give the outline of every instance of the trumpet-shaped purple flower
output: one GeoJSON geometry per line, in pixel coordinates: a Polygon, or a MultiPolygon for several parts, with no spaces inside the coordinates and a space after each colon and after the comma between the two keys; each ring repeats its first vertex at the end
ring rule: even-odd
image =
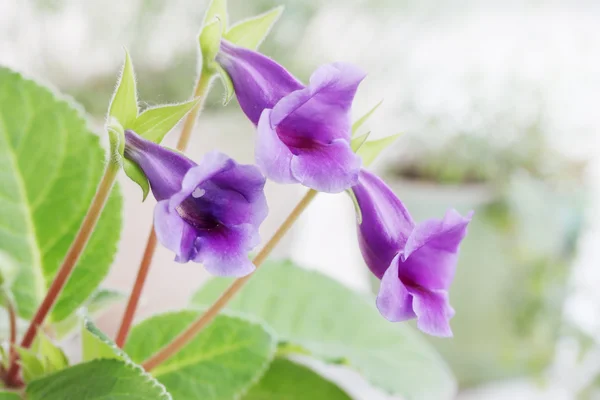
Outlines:
{"type": "Polygon", "coordinates": [[[247,255],[259,242],[258,228],[266,216],[268,210],[263,190],[266,179],[255,166],[239,164],[225,155],[217,152],[208,153],[198,165],[183,155],[144,139],[131,131],[126,131],[125,156],[139,165],[148,179],[154,196],[158,202],[154,214],[154,223],[158,240],[176,254],[176,261],[183,263],[190,261],[201,262],[210,273],[222,276],[243,276],[253,271],[254,267],[247,255]]]}
{"type": "Polygon", "coordinates": [[[333,193],[340,192],[356,184],[361,162],[350,146],[351,129],[350,108],[359,83],[364,79],[365,73],[357,67],[349,64],[337,63],[322,66],[312,74],[308,87],[302,84],[279,64],[264,55],[232,44],[223,40],[216,59],[231,78],[240,106],[247,116],[257,127],[256,162],[269,178],[280,183],[299,183],[320,191],[333,193]]]}
{"type": "Polygon", "coordinates": [[[371,271],[382,281],[377,299],[377,306],[380,312],[386,319],[395,322],[416,318],[419,329],[429,334],[437,336],[452,336],[449,321],[455,313],[449,302],[448,291],[454,276],[456,266],[459,244],[465,235],[472,213],[464,217],[454,210],[449,210],[442,220],[428,220],[416,225],[404,205],[381,179],[371,173],[363,170],[360,174],[358,184],[351,189],[356,198],[361,215],[358,227],[359,244],[364,258],[371,271]]]}

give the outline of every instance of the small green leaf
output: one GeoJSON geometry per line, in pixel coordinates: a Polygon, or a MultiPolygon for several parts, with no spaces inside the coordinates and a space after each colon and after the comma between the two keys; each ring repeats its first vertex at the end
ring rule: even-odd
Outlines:
{"type": "Polygon", "coordinates": [[[242,397],[242,400],[266,400],[270,399],[301,400],[351,400],[351,397],[333,383],[306,367],[295,363],[286,359],[278,358],[273,361],[266,373],[256,385],[252,387],[246,395],[242,397]]]}
{"type": "MultiPolygon", "coordinates": [[[[191,399],[216,400],[237,398],[259,379],[274,356],[276,340],[270,331],[260,324],[235,317],[220,315],[183,349],[151,371],[153,376],[166,386],[170,393],[177,399],[191,399]]],[[[134,362],[142,362],[168,343],[198,317],[198,313],[194,311],[182,311],[154,316],[142,322],[133,328],[124,349],[134,362]]]]}
{"type": "Polygon", "coordinates": [[[143,197],[142,198],[142,202],[146,199],[150,189],[149,182],[146,176],[141,168],[137,164],[130,160],[124,157],[123,162],[123,169],[127,176],[141,188],[143,197]]]}
{"type": "MultiPolygon", "coordinates": [[[[314,356],[329,362],[338,363],[342,361],[361,372],[370,382],[379,387],[408,399],[432,399],[441,400],[454,398],[456,385],[451,373],[442,359],[423,338],[416,334],[408,324],[391,323],[383,318],[376,309],[375,300],[355,293],[322,274],[297,267],[290,262],[280,262],[270,261],[256,271],[246,285],[229,304],[230,310],[253,315],[269,324],[284,343],[296,343],[304,354],[308,350],[314,356]]],[[[230,279],[217,278],[210,281],[195,294],[192,303],[202,308],[212,303],[230,283],[230,279]]]]}
{"type": "Polygon", "coordinates": [[[223,102],[224,105],[228,104],[233,97],[235,93],[233,83],[230,77],[226,71],[219,65],[217,65],[217,70],[219,74],[222,83],[224,84],[225,94],[223,102]]]}
{"type": "Polygon", "coordinates": [[[135,121],[131,129],[139,135],[147,139],[156,143],[160,143],[164,137],[192,108],[198,104],[199,99],[193,99],[193,100],[178,104],[162,106],[148,109],[143,112],[135,121]]]}
{"type": "Polygon", "coordinates": [[[224,36],[227,40],[239,46],[253,50],[257,49],[266,37],[272,28],[272,27],[279,18],[284,8],[283,6],[279,6],[260,15],[238,22],[227,31],[224,36]]]}
{"type": "Polygon", "coordinates": [[[31,349],[41,361],[44,368],[44,373],[46,374],[58,371],[66,368],[69,364],[67,357],[61,349],[51,341],[43,331],[38,331],[38,333],[31,349]]]}
{"type": "Polygon", "coordinates": [[[209,24],[216,18],[220,20],[221,24],[222,32],[225,32],[228,23],[227,2],[226,0],[212,0],[207,8],[203,21],[203,27],[209,24]]]}
{"type": "Polygon", "coordinates": [[[377,140],[364,143],[357,152],[357,153],[362,159],[364,167],[368,166],[378,157],[380,153],[395,142],[402,134],[396,134],[377,140]]]}
{"type": "Polygon", "coordinates": [[[360,118],[352,125],[352,131],[353,137],[357,132],[358,130],[366,121],[379,107],[382,103],[383,99],[382,100],[378,102],[375,106],[360,118]]]}
{"type": "Polygon", "coordinates": [[[137,117],[138,113],[136,84],[134,71],[132,63],[128,52],[126,50],[125,58],[125,62],[122,69],[121,75],[114,94],[109,106],[109,117],[114,118],[126,129],[131,126],[137,117]]]}
{"type": "Polygon", "coordinates": [[[165,388],[139,367],[119,360],[111,359],[100,359],[76,365],[32,382],[26,388],[27,400],[143,400],[172,400],[171,396],[166,392],[165,388]]]}
{"type": "Polygon", "coordinates": [[[202,60],[202,73],[213,74],[217,72],[217,64],[215,60],[220,48],[223,22],[218,19],[216,19],[204,26],[199,37],[199,42],[202,60]]]}
{"type": "Polygon", "coordinates": [[[352,138],[351,143],[351,147],[352,149],[355,153],[361,148],[368,138],[370,136],[371,132],[370,131],[362,135],[352,138]]]}
{"type": "Polygon", "coordinates": [[[82,328],[82,357],[83,361],[88,361],[96,359],[118,359],[128,361],[130,361],[129,357],[120,349],[116,345],[113,341],[95,326],[92,321],[86,318],[84,321],[82,328]]]}
{"type": "Polygon", "coordinates": [[[14,392],[9,392],[1,391],[0,394],[0,400],[22,400],[22,397],[18,394],[14,392]]]}
{"type": "Polygon", "coordinates": [[[45,369],[42,360],[38,357],[36,353],[29,349],[21,348],[16,346],[16,350],[19,355],[19,362],[21,365],[24,383],[28,383],[37,378],[39,378],[45,375],[45,369]]]}

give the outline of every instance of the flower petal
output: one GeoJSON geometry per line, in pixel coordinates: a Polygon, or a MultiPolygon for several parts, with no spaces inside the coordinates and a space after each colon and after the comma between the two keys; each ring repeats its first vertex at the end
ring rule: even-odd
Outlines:
{"type": "Polygon", "coordinates": [[[216,276],[232,276],[237,277],[244,276],[254,271],[255,267],[249,259],[248,254],[259,242],[258,230],[249,224],[245,224],[230,228],[224,227],[211,231],[202,232],[196,243],[196,247],[198,251],[195,261],[202,263],[207,271],[216,276]]]}
{"type": "Polygon", "coordinates": [[[257,130],[257,138],[255,152],[256,163],[262,170],[269,179],[279,183],[295,183],[296,181],[292,175],[291,170],[291,163],[293,155],[290,150],[279,138],[275,130],[271,127],[270,120],[271,110],[265,110],[261,115],[257,130]]]}
{"type": "MultiPolygon", "coordinates": [[[[311,77],[309,86],[291,93],[279,101],[273,108],[271,119],[271,124],[277,127],[280,136],[289,137],[290,142],[304,141],[309,140],[324,144],[327,144],[336,139],[344,139],[349,141],[351,134],[350,108],[359,84],[364,78],[366,74],[356,66],[344,63],[336,63],[322,66],[315,71],[311,77]]],[[[286,142],[286,138],[282,137],[282,141],[286,142]]]]}
{"type": "Polygon", "coordinates": [[[456,210],[449,210],[442,220],[431,219],[417,224],[406,242],[403,253],[403,261],[400,267],[400,277],[406,284],[410,282],[430,290],[438,289],[443,290],[448,290],[453,279],[457,261],[459,244],[466,234],[467,226],[471,219],[472,213],[469,213],[466,217],[462,217],[456,210]]]}
{"type": "Polygon", "coordinates": [[[327,145],[320,146],[309,150],[304,150],[292,158],[291,167],[291,171],[294,178],[300,183],[308,187],[322,192],[333,193],[338,193],[349,188],[358,182],[358,175],[360,170],[361,160],[352,150],[348,142],[341,139],[337,139],[327,145]]]}
{"type": "Polygon", "coordinates": [[[175,261],[185,263],[196,256],[195,244],[197,233],[194,229],[181,218],[177,212],[169,210],[169,204],[168,200],[164,200],[157,203],[154,212],[154,226],[157,237],[161,244],[176,254],[175,261]]]}
{"type": "Polygon", "coordinates": [[[388,320],[392,322],[399,322],[408,320],[417,317],[413,310],[413,300],[407,289],[398,277],[398,265],[400,261],[400,257],[398,254],[392,261],[389,267],[384,274],[381,283],[376,302],[378,308],[381,314],[388,320]]]}
{"type": "Polygon", "coordinates": [[[381,279],[393,259],[403,247],[414,227],[414,222],[405,206],[386,184],[377,176],[365,170],[360,171],[358,184],[351,188],[356,198],[361,214],[360,224],[358,226],[358,232],[360,248],[366,263],[374,274],[381,279]]]}
{"type": "Polygon", "coordinates": [[[453,336],[449,321],[454,315],[454,309],[450,306],[447,292],[442,290],[427,290],[408,288],[413,298],[413,307],[414,311],[417,316],[417,327],[422,331],[433,336],[448,337],[453,336]]]}
{"type": "Polygon", "coordinates": [[[300,82],[283,67],[271,59],[257,52],[237,46],[222,39],[220,51],[215,59],[228,74],[231,78],[238,101],[242,109],[249,119],[256,125],[264,109],[270,109],[283,97],[296,90],[300,89],[305,86],[300,82]]]}

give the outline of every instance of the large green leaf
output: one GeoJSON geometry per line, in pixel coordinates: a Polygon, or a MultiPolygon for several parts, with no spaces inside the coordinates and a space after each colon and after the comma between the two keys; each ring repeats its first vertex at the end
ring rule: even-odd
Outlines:
{"type": "MultiPolygon", "coordinates": [[[[6,252],[17,264],[18,273],[11,287],[20,316],[30,318],[46,292],[78,229],[104,170],[104,152],[99,143],[99,138],[90,132],[79,112],[68,102],[58,97],[51,91],[5,68],[0,68],[0,251],[6,252]]],[[[121,195],[114,189],[97,227],[72,276],[61,295],[51,315],[54,320],[64,319],[88,298],[105,276],[115,254],[121,225],[121,195]]]]}
{"type": "Polygon", "coordinates": [[[308,399],[313,400],[350,400],[351,398],[337,386],[308,368],[286,359],[278,358],[273,361],[268,370],[259,382],[254,386],[250,390],[242,399],[245,400],[304,400],[308,399]]]}
{"type": "MultiPolygon", "coordinates": [[[[235,317],[219,316],[195,339],[178,353],[152,371],[153,376],[166,386],[175,399],[229,400],[246,391],[265,371],[274,354],[276,339],[262,325],[235,317]]],[[[134,362],[142,362],[170,341],[197,317],[197,311],[182,311],[155,316],[142,322],[131,331],[125,350],[134,362]]]]}
{"type": "Polygon", "coordinates": [[[22,400],[22,398],[19,394],[12,392],[0,392],[0,400],[22,400]]]}
{"type": "Polygon", "coordinates": [[[168,400],[172,397],[166,392],[163,386],[159,384],[148,374],[144,373],[142,369],[132,364],[113,359],[102,359],[76,365],[33,382],[29,384],[26,391],[28,400],[155,400],[168,400]]]}
{"type": "MultiPolygon", "coordinates": [[[[408,325],[390,323],[380,316],[374,306],[374,300],[368,300],[317,272],[301,269],[287,262],[269,262],[258,270],[246,286],[230,304],[230,309],[258,316],[270,325],[287,345],[287,351],[303,349],[327,361],[347,363],[358,370],[375,385],[393,393],[402,395],[409,399],[448,399],[453,397],[456,387],[453,377],[441,358],[408,325]]],[[[208,282],[193,298],[193,305],[204,306],[212,302],[228,284],[228,280],[220,278],[208,282]]]]}

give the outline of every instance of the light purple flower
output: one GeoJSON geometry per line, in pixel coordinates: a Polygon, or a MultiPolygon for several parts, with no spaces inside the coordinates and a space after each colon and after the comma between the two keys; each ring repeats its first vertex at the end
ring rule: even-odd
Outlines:
{"type": "Polygon", "coordinates": [[[386,319],[395,322],[417,318],[418,328],[429,334],[437,336],[452,336],[449,321],[455,313],[449,303],[448,292],[455,273],[459,244],[465,236],[472,213],[463,218],[456,210],[449,210],[442,220],[428,220],[416,225],[404,205],[381,179],[369,172],[362,170],[359,177],[359,183],[351,189],[355,196],[361,213],[358,228],[359,243],[363,257],[370,269],[381,281],[377,302],[378,309],[386,319]]]}
{"type": "Polygon", "coordinates": [[[350,111],[352,102],[359,84],[365,78],[365,73],[357,67],[350,64],[336,63],[322,66],[313,73],[308,86],[304,85],[273,60],[259,53],[239,47],[223,40],[216,59],[231,78],[240,106],[247,116],[257,127],[256,162],[269,178],[280,183],[298,183],[323,192],[338,193],[357,183],[361,160],[350,148],[351,126],[350,111]]]}
{"type": "Polygon", "coordinates": [[[211,274],[222,276],[243,276],[253,271],[254,267],[247,255],[259,242],[258,228],[267,215],[268,209],[263,190],[266,179],[255,166],[239,164],[224,154],[217,152],[208,153],[198,165],[183,155],[146,140],[131,131],[126,131],[125,156],[140,166],[148,179],[154,196],[158,202],[154,214],[154,223],[158,240],[176,254],[176,261],[183,263],[190,261],[202,263],[211,274]]]}

